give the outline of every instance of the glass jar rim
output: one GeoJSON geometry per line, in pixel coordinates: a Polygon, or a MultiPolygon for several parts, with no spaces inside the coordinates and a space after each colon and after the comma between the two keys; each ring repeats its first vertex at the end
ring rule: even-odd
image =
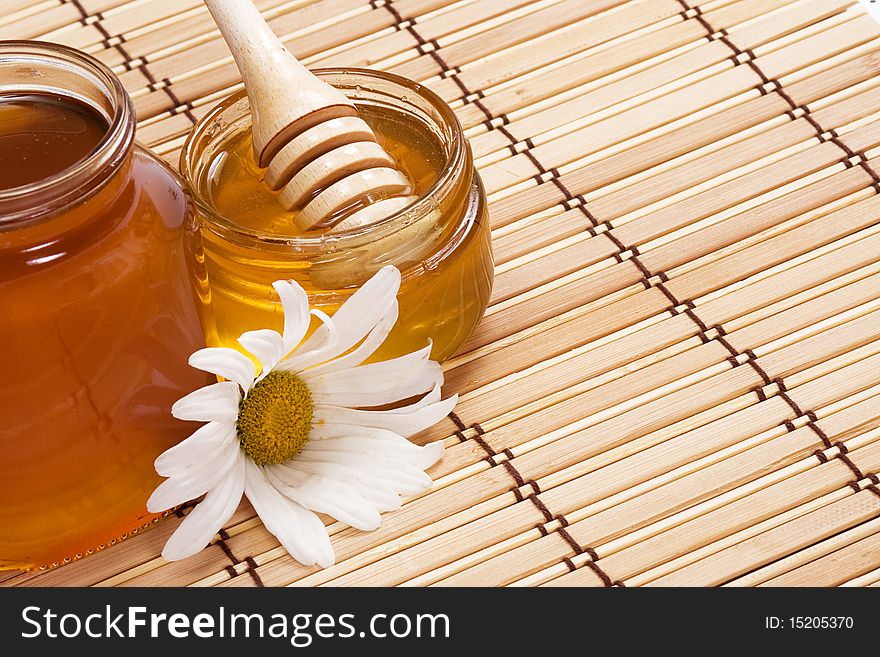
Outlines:
{"type": "MultiPolygon", "coordinates": [[[[135,112],[133,104],[118,77],[109,67],[90,55],[72,47],[61,44],[34,40],[0,40],[0,68],[7,61],[40,64],[78,75],[96,88],[108,102],[109,108],[97,107],[85,97],[62,87],[56,87],[42,79],[30,88],[37,92],[50,92],[76,99],[107,115],[108,125],[101,140],[89,154],[77,162],[48,177],[27,184],[0,190],[0,229],[11,224],[19,225],[20,219],[35,220],[81,200],[99,187],[124,158],[134,142],[135,112]],[[4,205],[13,206],[10,211],[5,211],[4,205]]],[[[5,87],[0,79],[0,94],[9,91],[21,92],[29,89],[18,86],[5,87]]]]}
{"type": "Polygon", "coordinates": [[[223,237],[257,241],[263,244],[301,251],[310,251],[331,248],[343,248],[353,242],[375,239],[378,233],[385,235],[404,228],[416,218],[426,215],[435,207],[434,199],[445,190],[453,186],[470,159],[469,148],[460,123],[452,108],[434,92],[422,84],[397,74],[357,67],[323,67],[310,70],[317,76],[343,75],[362,80],[381,80],[400,87],[426,101],[438,114],[451,136],[447,160],[438,179],[410,205],[374,223],[343,230],[312,235],[284,236],[241,226],[216,211],[214,207],[204,199],[197,183],[193,163],[197,158],[194,153],[197,141],[203,137],[214,121],[235,104],[247,97],[243,89],[224,98],[207,113],[190,132],[181,151],[179,167],[199,210],[209,221],[211,230],[222,229],[223,237]]]}

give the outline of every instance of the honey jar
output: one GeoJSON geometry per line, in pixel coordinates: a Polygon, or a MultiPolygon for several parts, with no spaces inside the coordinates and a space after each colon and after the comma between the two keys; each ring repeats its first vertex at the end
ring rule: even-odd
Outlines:
{"type": "Polygon", "coordinates": [[[192,431],[192,427],[171,417],[170,405],[182,395],[208,382],[207,376],[187,366],[188,355],[203,345],[193,281],[204,277],[192,269],[199,261],[196,225],[190,197],[176,174],[134,141],[135,119],[132,103],[113,73],[93,58],[63,46],[34,42],[0,42],[0,360],[4,365],[0,393],[0,568],[31,568],[58,565],[108,546],[154,521],[156,516],[147,512],[144,502],[160,480],[153,468],[154,458],[192,431]]]}
{"type": "Polygon", "coordinates": [[[489,299],[494,274],[485,195],[469,147],[455,114],[442,100],[424,86],[392,74],[356,69],[322,69],[313,72],[348,95],[400,170],[412,180],[418,200],[390,217],[357,228],[302,232],[262,180],[264,172],[255,164],[251,138],[251,116],[247,96],[241,91],[218,104],[195,127],[183,149],[179,168],[194,194],[201,228],[204,279],[200,280],[202,319],[209,345],[237,347],[237,337],[245,331],[283,326],[281,307],[270,284],[277,279],[294,279],[307,291],[311,305],[331,314],[366,280],[384,265],[392,264],[402,271],[398,323],[372,360],[381,360],[419,349],[433,341],[432,357],[443,362],[457,350],[480,319],[489,299]]]}

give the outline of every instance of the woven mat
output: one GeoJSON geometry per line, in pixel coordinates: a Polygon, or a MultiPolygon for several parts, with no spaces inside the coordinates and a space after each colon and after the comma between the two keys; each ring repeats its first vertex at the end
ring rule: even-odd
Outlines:
{"type": "MultiPolygon", "coordinates": [[[[372,0],[257,0],[273,27],[308,65],[367,65],[422,80],[454,106],[468,134],[488,191],[497,263],[494,296],[486,318],[462,350],[446,367],[447,391],[462,394],[455,415],[417,439],[446,439],[447,456],[433,471],[436,487],[385,518],[381,530],[367,534],[327,520],[339,563],[323,571],[294,563],[244,503],[212,545],[191,560],[168,565],[157,555],[180,518],[172,518],[89,558],[47,572],[1,575],[6,585],[578,585],[878,585],[880,576],[880,344],[880,26],[849,0],[372,0]]],[[[241,84],[236,69],[200,0],[12,0],[5,3],[0,38],[39,38],[78,46],[112,66],[136,101],[140,139],[172,163],[194,121],[241,84]]]]}

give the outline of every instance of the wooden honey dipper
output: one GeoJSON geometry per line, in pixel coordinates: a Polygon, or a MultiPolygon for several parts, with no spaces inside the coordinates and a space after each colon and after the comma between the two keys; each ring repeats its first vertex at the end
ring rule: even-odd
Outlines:
{"type": "Polygon", "coordinates": [[[204,0],[232,54],[240,71],[251,108],[254,154],[257,164],[265,170],[265,183],[274,191],[280,190],[279,200],[286,209],[295,213],[294,221],[302,231],[323,228],[344,229],[372,223],[402,209],[415,200],[412,183],[380,145],[368,124],[360,118],[354,104],[340,91],[317,78],[285,48],[250,0],[204,0]]]}

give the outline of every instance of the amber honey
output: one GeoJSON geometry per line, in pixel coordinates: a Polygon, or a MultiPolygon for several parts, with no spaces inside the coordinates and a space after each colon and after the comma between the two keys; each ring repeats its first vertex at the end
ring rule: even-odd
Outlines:
{"type": "Polygon", "coordinates": [[[60,46],[14,44],[0,49],[0,80],[8,88],[21,84],[22,93],[0,95],[0,359],[7,374],[0,383],[0,569],[55,566],[106,547],[146,525],[157,516],[146,511],[145,501],[160,480],[152,466],[157,455],[186,436],[193,428],[170,417],[170,405],[208,379],[187,366],[188,355],[203,344],[191,281],[194,275],[185,234],[194,228],[191,204],[177,177],[160,161],[134,144],[134,119],[129,100],[114,76],[100,65],[60,46]],[[43,86],[60,77],[59,94],[26,90],[31,76],[16,77],[19,71],[36,68],[43,86]],[[82,69],[82,79],[70,73],[82,69]]]}
{"type": "Polygon", "coordinates": [[[384,264],[395,264],[403,273],[398,324],[374,359],[388,358],[423,347],[429,339],[434,342],[433,357],[442,361],[451,356],[473,329],[487,306],[492,282],[492,258],[485,198],[471,156],[454,115],[439,99],[417,85],[393,76],[362,71],[325,72],[321,74],[348,93],[380,142],[412,182],[420,201],[400,214],[372,225],[344,232],[300,232],[289,214],[262,181],[263,172],[253,160],[247,99],[242,93],[227,99],[206,116],[190,137],[182,155],[181,169],[195,193],[201,214],[206,278],[203,282],[203,320],[209,345],[236,346],[240,333],[261,327],[281,328],[281,313],[270,284],[279,278],[296,279],[306,290],[312,303],[331,314],[355,289],[384,264]]]}
{"type": "Polygon", "coordinates": [[[95,150],[106,132],[108,125],[101,115],[87,106],[70,98],[46,94],[0,94],[0,189],[8,189],[36,182],[58,173],[82,160],[95,150]]]}

